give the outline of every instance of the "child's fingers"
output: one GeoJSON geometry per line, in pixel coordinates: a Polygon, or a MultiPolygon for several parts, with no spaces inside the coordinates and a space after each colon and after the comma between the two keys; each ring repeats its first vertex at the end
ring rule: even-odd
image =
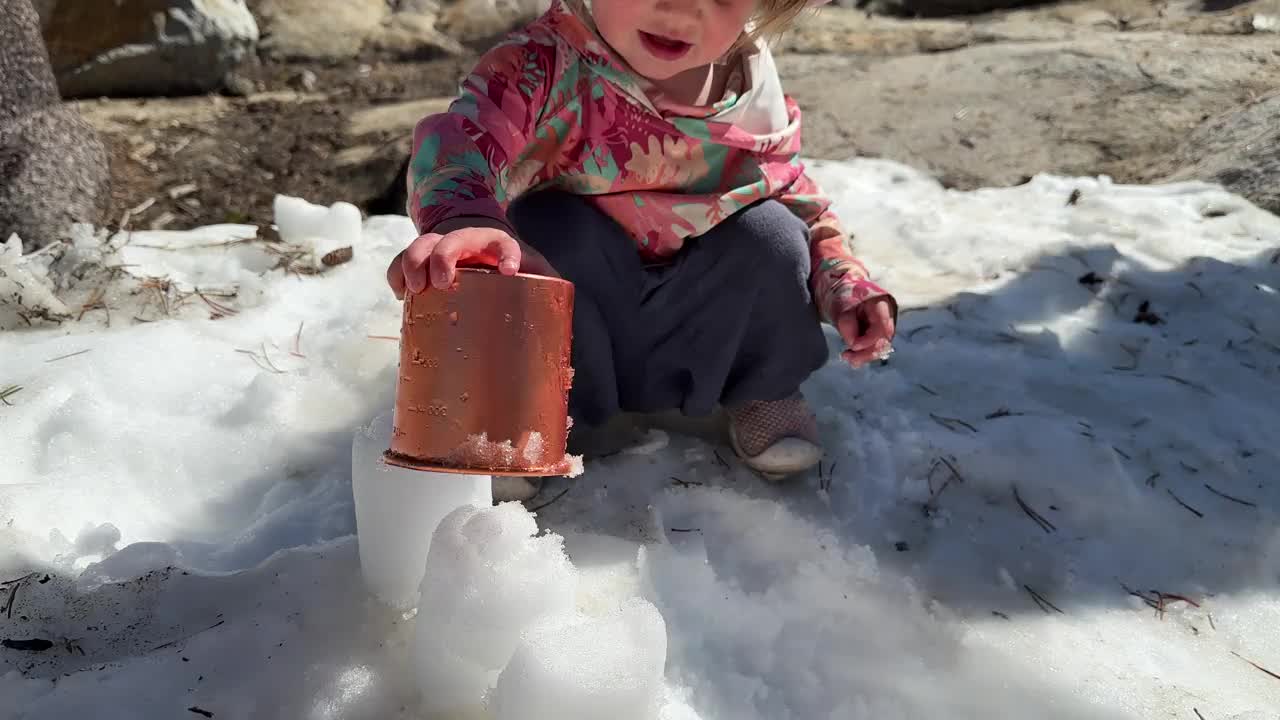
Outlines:
{"type": "Polygon", "coordinates": [[[883,356],[878,348],[874,347],[862,351],[847,350],[843,351],[841,356],[843,360],[855,369],[879,360],[883,359],[883,356]]]}
{"type": "Polygon", "coordinates": [[[473,255],[476,251],[468,246],[474,244],[475,236],[471,233],[464,231],[456,231],[447,235],[437,244],[429,262],[429,273],[432,286],[438,289],[448,289],[454,282],[455,272],[458,262],[464,255],[473,255]]]}
{"type": "Polygon", "coordinates": [[[418,238],[404,251],[401,262],[401,271],[406,290],[411,293],[419,293],[426,289],[427,283],[427,263],[443,236],[433,233],[429,233],[418,238]]]}
{"type": "Polygon", "coordinates": [[[403,270],[403,264],[404,250],[391,261],[386,272],[388,283],[393,292],[394,296],[399,300],[404,300],[406,285],[403,270]]]}
{"type": "Polygon", "coordinates": [[[498,233],[496,238],[491,241],[489,248],[498,258],[498,270],[505,275],[515,275],[520,271],[521,267],[522,250],[518,242],[507,233],[498,233]]]}
{"type": "Polygon", "coordinates": [[[847,347],[854,348],[855,344],[859,342],[859,325],[857,316],[855,312],[843,312],[837,319],[836,326],[837,330],[847,347]]]}
{"type": "Polygon", "coordinates": [[[858,310],[863,313],[866,320],[866,330],[854,341],[848,344],[853,351],[874,350],[882,341],[887,343],[894,335],[894,324],[888,302],[872,301],[858,310]]]}
{"type": "Polygon", "coordinates": [[[895,324],[892,317],[892,313],[888,302],[875,302],[871,314],[871,323],[880,329],[880,334],[887,340],[892,338],[895,333],[895,324]]]}
{"type": "Polygon", "coordinates": [[[870,350],[858,351],[846,350],[841,353],[842,359],[853,368],[858,369],[872,362],[875,358],[874,352],[870,350]]]}

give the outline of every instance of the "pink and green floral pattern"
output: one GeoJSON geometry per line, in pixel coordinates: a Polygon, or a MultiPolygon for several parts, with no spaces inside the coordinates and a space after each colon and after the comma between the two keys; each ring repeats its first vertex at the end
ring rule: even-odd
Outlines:
{"type": "Polygon", "coordinates": [[[780,96],[786,107],[774,114],[786,121],[757,134],[716,118],[731,114],[751,93],[728,92],[723,100],[705,108],[659,109],[645,93],[642,80],[630,73],[565,0],[556,0],[545,15],[490,50],[462,84],[460,95],[446,112],[425,118],[417,125],[408,177],[410,214],[421,234],[453,216],[483,216],[506,224],[506,206],[526,192],[554,188],[582,195],[628,230],[645,260],[658,261],[679,252],[686,238],[698,236],[741,209],[763,199],[778,199],[809,226],[812,264],[811,288],[826,320],[870,297],[884,294],[850,250],[849,239],[820,189],[805,173],[801,161],[801,114],[791,97],[780,96]]]}

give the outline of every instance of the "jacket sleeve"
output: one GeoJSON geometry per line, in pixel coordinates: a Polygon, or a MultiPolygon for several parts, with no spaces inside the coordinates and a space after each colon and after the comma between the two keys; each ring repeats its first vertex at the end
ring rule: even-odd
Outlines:
{"type": "Polygon", "coordinates": [[[802,172],[786,191],[777,199],[809,226],[811,268],[810,285],[813,296],[823,319],[830,324],[844,311],[874,297],[887,297],[891,304],[892,314],[896,323],[897,313],[897,302],[888,292],[871,280],[868,270],[853,254],[850,248],[850,240],[832,209],[830,200],[807,174],[802,172]]]}
{"type": "Polygon", "coordinates": [[[505,209],[514,198],[508,195],[507,178],[510,167],[535,130],[553,79],[556,57],[555,46],[525,35],[513,36],[486,53],[460,87],[460,94],[446,112],[424,118],[416,125],[407,177],[408,203],[406,210],[421,235],[447,219],[464,216],[487,217],[509,227],[505,209]]]}

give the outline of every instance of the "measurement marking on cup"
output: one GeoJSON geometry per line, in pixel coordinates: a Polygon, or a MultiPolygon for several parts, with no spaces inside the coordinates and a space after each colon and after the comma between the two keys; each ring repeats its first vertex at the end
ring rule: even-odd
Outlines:
{"type": "Polygon", "coordinates": [[[431,404],[426,406],[420,405],[410,405],[406,408],[411,412],[423,414],[434,417],[448,417],[448,409],[447,405],[441,404],[431,404]]]}

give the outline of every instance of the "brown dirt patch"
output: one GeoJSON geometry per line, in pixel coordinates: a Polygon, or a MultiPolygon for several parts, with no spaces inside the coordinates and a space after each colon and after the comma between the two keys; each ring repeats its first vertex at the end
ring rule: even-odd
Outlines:
{"type": "Polygon", "coordinates": [[[157,121],[144,101],[132,118],[103,132],[111,163],[112,189],[104,221],[109,228],[118,228],[129,210],[151,201],[147,208],[133,215],[128,224],[135,229],[161,228],[180,229],[227,222],[266,225],[272,220],[272,201],[276,193],[294,195],[323,204],[352,199],[345,178],[334,172],[333,155],[352,143],[345,136],[346,118],[353,112],[385,103],[451,95],[475,58],[454,58],[437,61],[330,65],[302,63],[261,64],[243,73],[257,95],[248,97],[164,99],[168,119],[157,121]],[[221,102],[218,112],[183,112],[181,105],[205,106],[221,102]],[[314,92],[303,92],[300,78],[305,71],[315,75],[314,92]],[[282,93],[278,99],[260,93],[282,93]]]}

